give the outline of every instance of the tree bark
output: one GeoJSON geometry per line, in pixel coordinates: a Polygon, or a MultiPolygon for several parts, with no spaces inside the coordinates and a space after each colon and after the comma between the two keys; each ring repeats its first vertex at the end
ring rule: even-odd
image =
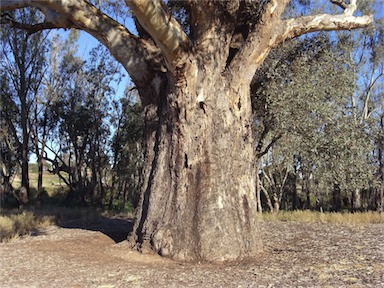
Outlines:
{"type": "Polygon", "coordinates": [[[231,260],[254,255],[262,248],[256,221],[255,176],[255,162],[251,122],[251,107],[248,87],[243,87],[236,91],[226,84],[227,80],[213,71],[198,69],[193,63],[183,71],[185,79],[167,88],[156,106],[148,107],[145,112],[146,120],[146,147],[143,188],[133,233],[129,237],[130,241],[142,250],[151,249],[162,255],[182,260],[207,260],[214,261],[231,260]]]}

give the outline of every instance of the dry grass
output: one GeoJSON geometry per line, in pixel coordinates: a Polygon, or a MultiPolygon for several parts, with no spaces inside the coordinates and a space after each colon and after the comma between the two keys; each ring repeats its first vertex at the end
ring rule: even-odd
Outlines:
{"type": "Polygon", "coordinates": [[[46,207],[48,208],[43,208],[36,211],[30,210],[32,211],[6,210],[4,209],[0,210],[0,243],[23,235],[27,235],[34,231],[51,225],[65,223],[65,222],[76,221],[76,223],[83,224],[96,223],[100,218],[100,213],[94,209],[90,208],[79,208],[57,207],[46,207]]]}
{"type": "Polygon", "coordinates": [[[345,213],[328,212],[322,213],[314,211],[305,210],[303,211],[298,210],[294,211],[281,211],[275,214],[271,213],[264,213],[258,216],[261,220],[272,221],[291,221],[311,223],[322,223],[345,224],[357,224],[380,223],[384,223],[384,214],[379,212],[367,212],[345,213]]]}
{"type": "Polygon", "coordinates": [[[19,237],[19,236],[28,234],[36,229],[46,227],[54,223],[54,216],[48,216],[36,215],[30,211],[17,212],[19,211],[8,211],[0,216],[0,242],[19,237]]]}

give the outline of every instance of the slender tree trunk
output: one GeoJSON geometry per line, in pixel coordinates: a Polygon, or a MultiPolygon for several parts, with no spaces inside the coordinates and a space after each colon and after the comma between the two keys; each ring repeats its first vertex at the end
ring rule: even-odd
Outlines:
{"type": "Polygon", "coordinates": [[[291,178],[292,184],[292,210],[296,210],[298,205],[297,205],[298,200],[297,195],[297,171],[296,166],[294,172],[292,179],[291,178]]]}
{"type": "Polygon", "coordinates": [[[261,162],[259,161],[257,161],[256,168],[256,193],[257,209],[258,213],[262,213],[261,192],[261,187],[259,171],[261,166],[261,162]]]}
{"type": "Polygon", "coordinates": [[[380,120],[380,125],[382,133],[379,137],[378,142],[378,147],[379,145],[378,152],[379,168],[379,172],[381,184],[379,190],[380,188],[380,199],[379,203],[380,207],[380,212],[384,212],[384,151],[384,123],[384,114],[382,114],[380,120]]]}
{"type": "MultiPolygon", "coordinates": [[[[273,194],[273,198],[274,202],[273,207],[273,213],[278,213],[280,209],[280,203],[279,198],[276,191],[273,194]]],[[[272,189],[279,189],[275,187],[275,188],[272,189]]]]}
{"type": "Polygon", "coordinates": [[[28,121],[28,111],[26,98],[25,77],[21,75],[21,89],[19,92],[19,98],[21,102],[21,124],[22,134],[21,169],[22,177],[20,193],[20,201],[22,205],[28,205],[30,198],[29,175],[29,167],[28,160],[29,144],[28,121]]]}
{"type": "Polygon", "coordinates": [[[351,205],[352,211],[357,211],[361,210],[361,192],[359,188],[357,188],[352,191],[352,201],[351,205]]]}
{"type": "Polygon", "coordinates": [[[341,190],[338,184],[334,184],[333,193],[333,207],[334,211],[338,212],[341,211],[342,203],[341,194],[341,190]]]}
{"type": "Polygon", "coordinates": [[[43,188],[43,182],[44,164],[44,155],[43,155],[45,147],[45,139],[43,139],[42,143],[42,147],[40,152],[38,156],[38,181],[37,189],[38,197],[41,193],[43,188]]]}
{"type": "Polygon", "coordinates": [[[303,176],[303,192],[305,193],[306,197],[306,203],[305,208],[307,209],[311,209],[311,205],[310,196],[311,192],[310,181],[310,172],[306,171],[304,171],[303,176]]]}
{"type": "Polygon", "coordinates": [[[255,177],[255,163],[253,143],[249,87],[244,87],[237,91],[233,91],[219,74],[212,80],[213,71],[209,71],[202,77],[211,77],[206,85],[198,87],[202,78],[196,78],[194,70],[186,73],[186,79],[177,85],[173,85],[164,91],[167,95],[160,99],[157,106],[147,106],[145,111],[146,121],[146,146],[143,186],[133,233],[129,237],[130,241],[142,250],[150,249],[162,255],[183,260],[206,260],[215,261],[236,259],[254,255],[260,251],[261,245],[256,220],[255,177]],[[198,102],[195,97],[204,93],[204,100],[198,102]],[[242,103],[243,99],[247,99],[248,103],[242,103]]]}
{"type": "Polygon", "coordinates": [[[274,209],[273,207],[274,207],[272,203],[271,199],[268,193],[268,192],[264,186],[260,185],[261,190],[262,190],[267,201],[267,204],[269,208],[271,213],[273,213],[274,209]]]}

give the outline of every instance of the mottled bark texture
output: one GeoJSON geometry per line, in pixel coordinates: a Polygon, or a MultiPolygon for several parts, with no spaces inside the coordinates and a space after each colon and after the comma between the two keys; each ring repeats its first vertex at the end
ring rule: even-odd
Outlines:
{"type": "Polygon", "coordinates": [[[143,171],[142,190],[134,229],[129,238],[132,245],[142,250],[152,250],[162,255],[182,260],[202,260],[215,261],[232,260],[255,255],[261,248],[260,237],[256,221],[255,179],[256,175],[253,137],[251,104],[249,95],[250,83],[255,73],[271,50],[282,42],[306,33],[323,30],[334,30],[366,27],[372,23],[372,16],[355,17],[351,15],[356,11],[356,1],[335,1],[345,12],[339,15],[312,15],[284,20],[282,16],[290,0],[254,1],[180,1],[186,12],[187,30],[176,20],[161,0],[137,0],[125,1],[135,17],[139,35],[135,35],[86,0],[48,0],[43,3],[37,0],[2,0],[0,8],[10,10],[31,6],[38,8],[46,15],[46,21],[38,26],[30,26],[7,19],[15,27],[29,30],[32,34],[40,29],[63,28],[77,28],[88,32],[105,45],[129,73],[139,92],[143,104],[146,121],[145,136],[145,165],[143,171]]]}
{"type": "Polygon", "coordinates": [[[221,75],[200,69],[191,61],[182,71],[185,77],[164,91],[166,97],[160,98],[158,105],[147,107],[145,112],[147,120],[146,137],[146,155],[143,188],[137,219],[130,241],[141,249],[154,249],[162,255],[170,256],[177,259],[198,260],[227,260],[256,254],[260,250],[261,245],[256,223],[255,174],[249,89],[240,89],[235,91],[227,84],[227,79],[221,75]]]}

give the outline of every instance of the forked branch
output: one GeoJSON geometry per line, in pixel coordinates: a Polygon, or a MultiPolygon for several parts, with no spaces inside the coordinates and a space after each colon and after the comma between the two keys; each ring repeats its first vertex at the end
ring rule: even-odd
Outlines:
{"type": "Polygon", "coordinates": [[[130,8],[142,27],[148,32],[162,51],[170,67],[172,62],[179,56],[178,52],[184,50],[188,47],[190,42],[188,37],[183,30],[181,26],[168,11],[166,5],[160,0],[126,0],[126,3],[130,8]]]}
{"type": "Polygon", "coordinates": [[[357,9],[356,0],[351,0],[349,4],[342,0],[330,0],[332,3],[344,9],[343,15],[349,16],[353,15],[353,14],[356,10],[357,9]]]}

